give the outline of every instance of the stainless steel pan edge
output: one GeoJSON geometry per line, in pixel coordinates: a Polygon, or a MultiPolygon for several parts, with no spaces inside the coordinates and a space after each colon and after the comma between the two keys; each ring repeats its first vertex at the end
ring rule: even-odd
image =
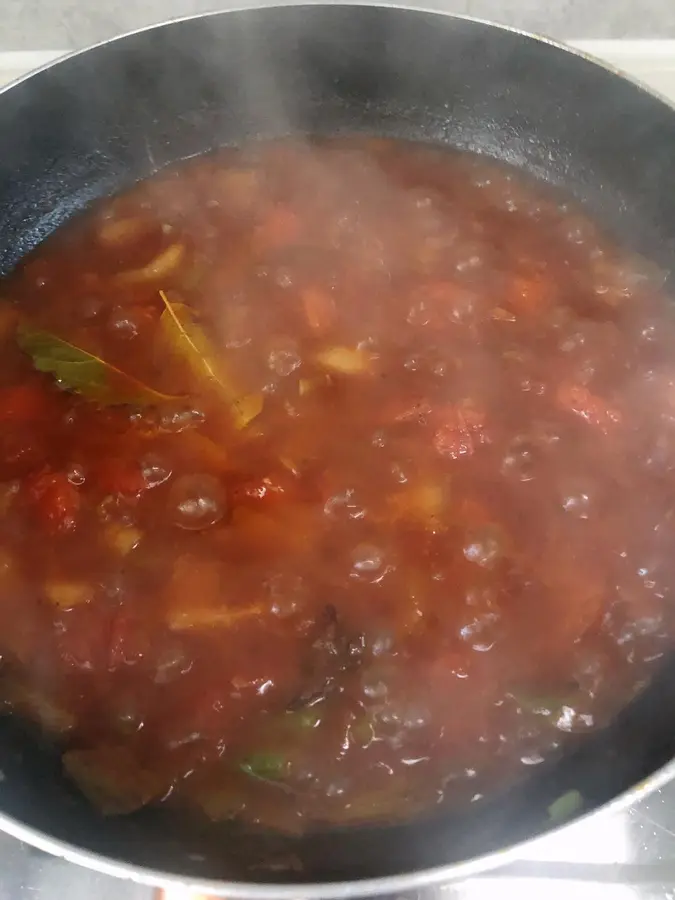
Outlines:
{"type": "MultiPolygon", "coordinates": [[[[74,864],[86,867],[108,875],[155,887],[174,888],[243,900],[329,900],[403,893],[441,886],[493,872],[545,847],[546,843],[591,818],[610,816],[625,810],[675,779],[675,760],[671,760],[647,778],[609,802],[566,824],[543,835],[492,853],[465,861],[387,877],[327,883],[278,884],[233,882],[172,875],[160,870],[133,865],[81,849],[28,826],[15,818],[0,812],[0,829],[17,839],[74,864]]],[[[548,38],[467,16],[454,15],[432,6],[421,7],[395,3],[366,4],[357,0],[346,0],[339,5],[360,7],[365,5],[433,14],[452,19],[475,22],[546,44],[566,53],[586,60],[610,72],[618,78],[631,82],[675,111],[675,107],[670,101],[619,70],[581,51],[548,38]]],[[[0,90],[0,97],[39,73],[56,68],[66,61],[133,36],[175,23],[220,16],[220,11],[194,16],[178,17],[121,35],[68,55],[8,84],[0,90]]],[[[306,5],[299,2],[249,4],[226,10],[230,12],[306,5]]],[[[332,5],[319,2],[311,5],[332,5]]]]}

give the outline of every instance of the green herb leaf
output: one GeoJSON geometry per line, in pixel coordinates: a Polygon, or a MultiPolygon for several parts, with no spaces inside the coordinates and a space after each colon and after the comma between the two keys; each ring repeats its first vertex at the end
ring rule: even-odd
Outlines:
{"type": "Polygon", "coordinates": [[[283,780],[288,773],[289,764],[287,759],[281,754],[270,752],[259,752],[251,755],[241,762],[239,766],[241,770],[247,774],[260,779],[267,780],[283,780]]]}
{"type": "Polygon", "coordinates": [[[236,428],[243,429],[261,412],[263,401],[262,395],[246,394],[238,388],[224,361],[219,359],[214,347],[195,319],[191,309],[185,304],[169,301],[165,292],[159,291],[165,308],[159,321],[168,344],[175,353],[184,360],[196,379],[209,387],[225,400],[232,410],[233,421],[236,428]]]}
{"type": "Polygon", "coordinates": [[[93,354],[49,332],[33,328],[25,321],[17,328],[17,341],[21,349],[30,356],[36,369],[42,372],[52,374],[61,388],[74,392],[103,405],[118,405],[129,404],[141,406],[156,405],[176,398],[154,390],[93,354]]]}
{"type": "Polygon", "coordinates": [[[311,739],[311,735],[321,722],[320,712],[312,707],[283,712],[279,715],[270,715],[263,746],[274,747],[279,749],[253,753],[239,762],[239,768],[250,776],[269,781],[283,781],[288,775],[292,764],[291,759],[298,748],[306,745],[306,741],[311,739]]]}
{"type": "Polygon", "coordinates": [[[374,736],[374,730],[373,721],[371,717],[367,715],[363,715],[358,717],[354,718],[349,727],[349,734],[352,742],[362,746],[366,746],[373,742],[374,736]]]}
{"type": "Polygon", "coordinates": [[[570,790],[558,798],[549,806],[547,810],[549,818],[552,822],[560,823],[569,819],[584,806],[584,802],[581,793],[577,790],[570,790]]]}
{"type": "Polygon", "coordinates": [[[310,730],[315,728],[321,723],[321,715],[319,711],[311,707],[289,711],[284,714],[284,722],[290,726],[294,730],[310,730]]]}

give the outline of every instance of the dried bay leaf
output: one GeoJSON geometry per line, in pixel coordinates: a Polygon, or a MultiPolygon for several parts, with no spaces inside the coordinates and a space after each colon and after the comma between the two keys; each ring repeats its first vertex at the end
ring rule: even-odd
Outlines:
{"type": "Polygon", "coordinates": [[[159,322],[168,344],[177,355],[183,359],[197,380],[208,387],[218,395],[230,406],[235,427],[240,430],[244,428],[261,412],[264,398],[259,394],[246,394],[238,388],[224,361],[219,358],[211,342],[197,322],[191,309],[183,303],[170,301],[164,291],[159,291],[165,308],[159,322]]]}

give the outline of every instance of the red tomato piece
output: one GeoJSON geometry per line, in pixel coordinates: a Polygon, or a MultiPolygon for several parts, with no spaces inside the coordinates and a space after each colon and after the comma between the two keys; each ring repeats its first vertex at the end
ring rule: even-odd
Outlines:
{"type": "Polygon", "coordinates": [[[447,407],[435,413],[433,418],[439,423],[434,433],[433,442],[435,450],[439,455],[455,459],[470,456],[474,453],[477,446],[488,442],[488,437],[485,430],[485,415],[470,403],[463,403],[453,406],[447,407]]]}
{"type": "Polygon", "coordinates": [[[275,249],[295,243],[299,238],[301,231],[301,225],[300,218],[289,207],[281,205],[273,208],[259,226],[256,232],[257,242],[262,249],[275,249]]]}
{"type": "Polygon", "coordinates": [[[0,481],[10,478],[25,476],[37,470],[46,463],[48,456],[48,445],[44,436],[37,433],[35,428],[29,423],[18,426],[13,425],[7,428],[0,428],[0,481]]]}
{"type": "Polygon", "coordinates": [[[579,416],[591,424],[604,430],[622,421],[621,413],[610,405],[605,399],[594,394],[583,385],[571,384],[562,384],[557,390],[557,401],[562,408],[579,416]]]}
{"type": "Polygon", "coordinates": [[[465,324],[476,319],[477,313],[477,293],[461,285],[451,281],[434,281],[423,285],[416,290],[413,295],[413,305],[408,316],[408,324],[439,328],[449,323],[454,325],[465,324]]]}
{"type": "Polygon", "coordinates": [[[261,507],[287,499],[297,490],[297,478],[288,469],[279,469],[270,472],[264,476],[247,478],[236,485],[231,494],[232,500],[235,505],[240,504],[255,507],[261,507]]]}
{"type": "Polygon", "coordinates": [[[403,423],[412,422],[418,422],[423,425],[427,423],[428,419],[432,413],[432,407],[428,400],[421,398],[412,399],[408,398],[399,400],[387,405],[383,421],[403,423]]]}
{"type": "MultiPolygon", "coordinates": [[[[544,603],[540,603],[542,625],[535,633],[544,635],[546,622],[556,622],[550,634],[551,640],[550,646],[542,639],[542,645],[547,645],[547,652],[554,656],[554,644],[558,653],[564,655],[601,617],[607,593],[604,573],[593,566],[591,558],[583,555],[579,558],[553,550],[543,552],[541,563],[542,581],[549,591],[544,603]]],[[[537,621],[537,612],[531,610],[532,621],[537,621]]]]}
{"type": "Polygon", "coordinates": [[[536,276],[532,277],[518,276],[514,280],[508,299],[510,307],[520,314],[527,316],[535,316],[548,307],[551,297],[551,285],[541,278],[536,276]]]}
{"type": "Polygon", "coordinates": [[[427,686],[428,695],[432,698],[430,702],[439,722],[447,724],[449,711],[454,710],[457,717],[451,719],[451,725],[443,724],[439,738],[444,747],[460,747],[476,740],[485,729],[488,705],[485,701],[486,679],[480,668],[477,654],[450,648],[434,648],[421,666],[419,680],[427,686]]]}
{"type": "Polygon", "coordinates": [[[54,396],[49,394],[41,383],[34,381],[10,387],[0,390],[0,422],[4,425],[11,423],[19,423],[42,419],[53,416],[54,396]]]}
{"type": "Polygon", "coordinates": [[[105,493],[133,496],[139,496],[147,487],[146,481],[138,461],[115,457],[104,460],[97,468],[93,482],[105,493]]]}
{"type": "Polygon", "coordinates": [[[28,485],[28,493],[31,501],[35,508],[38,518],[46,529],[53,533],[64,533],[71,532],[76,528],[81,509],[81,496],[76,486],[71,483],[65,473],[46,470],[29,480],[28,485]]]}

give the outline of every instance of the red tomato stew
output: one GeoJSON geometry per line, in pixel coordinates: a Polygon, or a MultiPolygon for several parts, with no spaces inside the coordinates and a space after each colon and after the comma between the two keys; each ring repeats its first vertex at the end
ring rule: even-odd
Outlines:
{"type": "Polygon", "coordinates": [[[65,773],[104,814],[124,813],[164,801],[213,820],[233,819],[292,832],[320,825],[406,818],[445,802],[460,808],[523,777],[611,719],[643,687],[675,634],[666,603],[675,578],[675,324],[658,269],[614,245],[588,218],[550,189],[485,159],[402,142],[347,138],[305,143],[277,141],[219,153],[175,166],[84,213],[40,246],[0,288],[0,700],[3,711],[33,720],[62,748],[65,773]]]}

